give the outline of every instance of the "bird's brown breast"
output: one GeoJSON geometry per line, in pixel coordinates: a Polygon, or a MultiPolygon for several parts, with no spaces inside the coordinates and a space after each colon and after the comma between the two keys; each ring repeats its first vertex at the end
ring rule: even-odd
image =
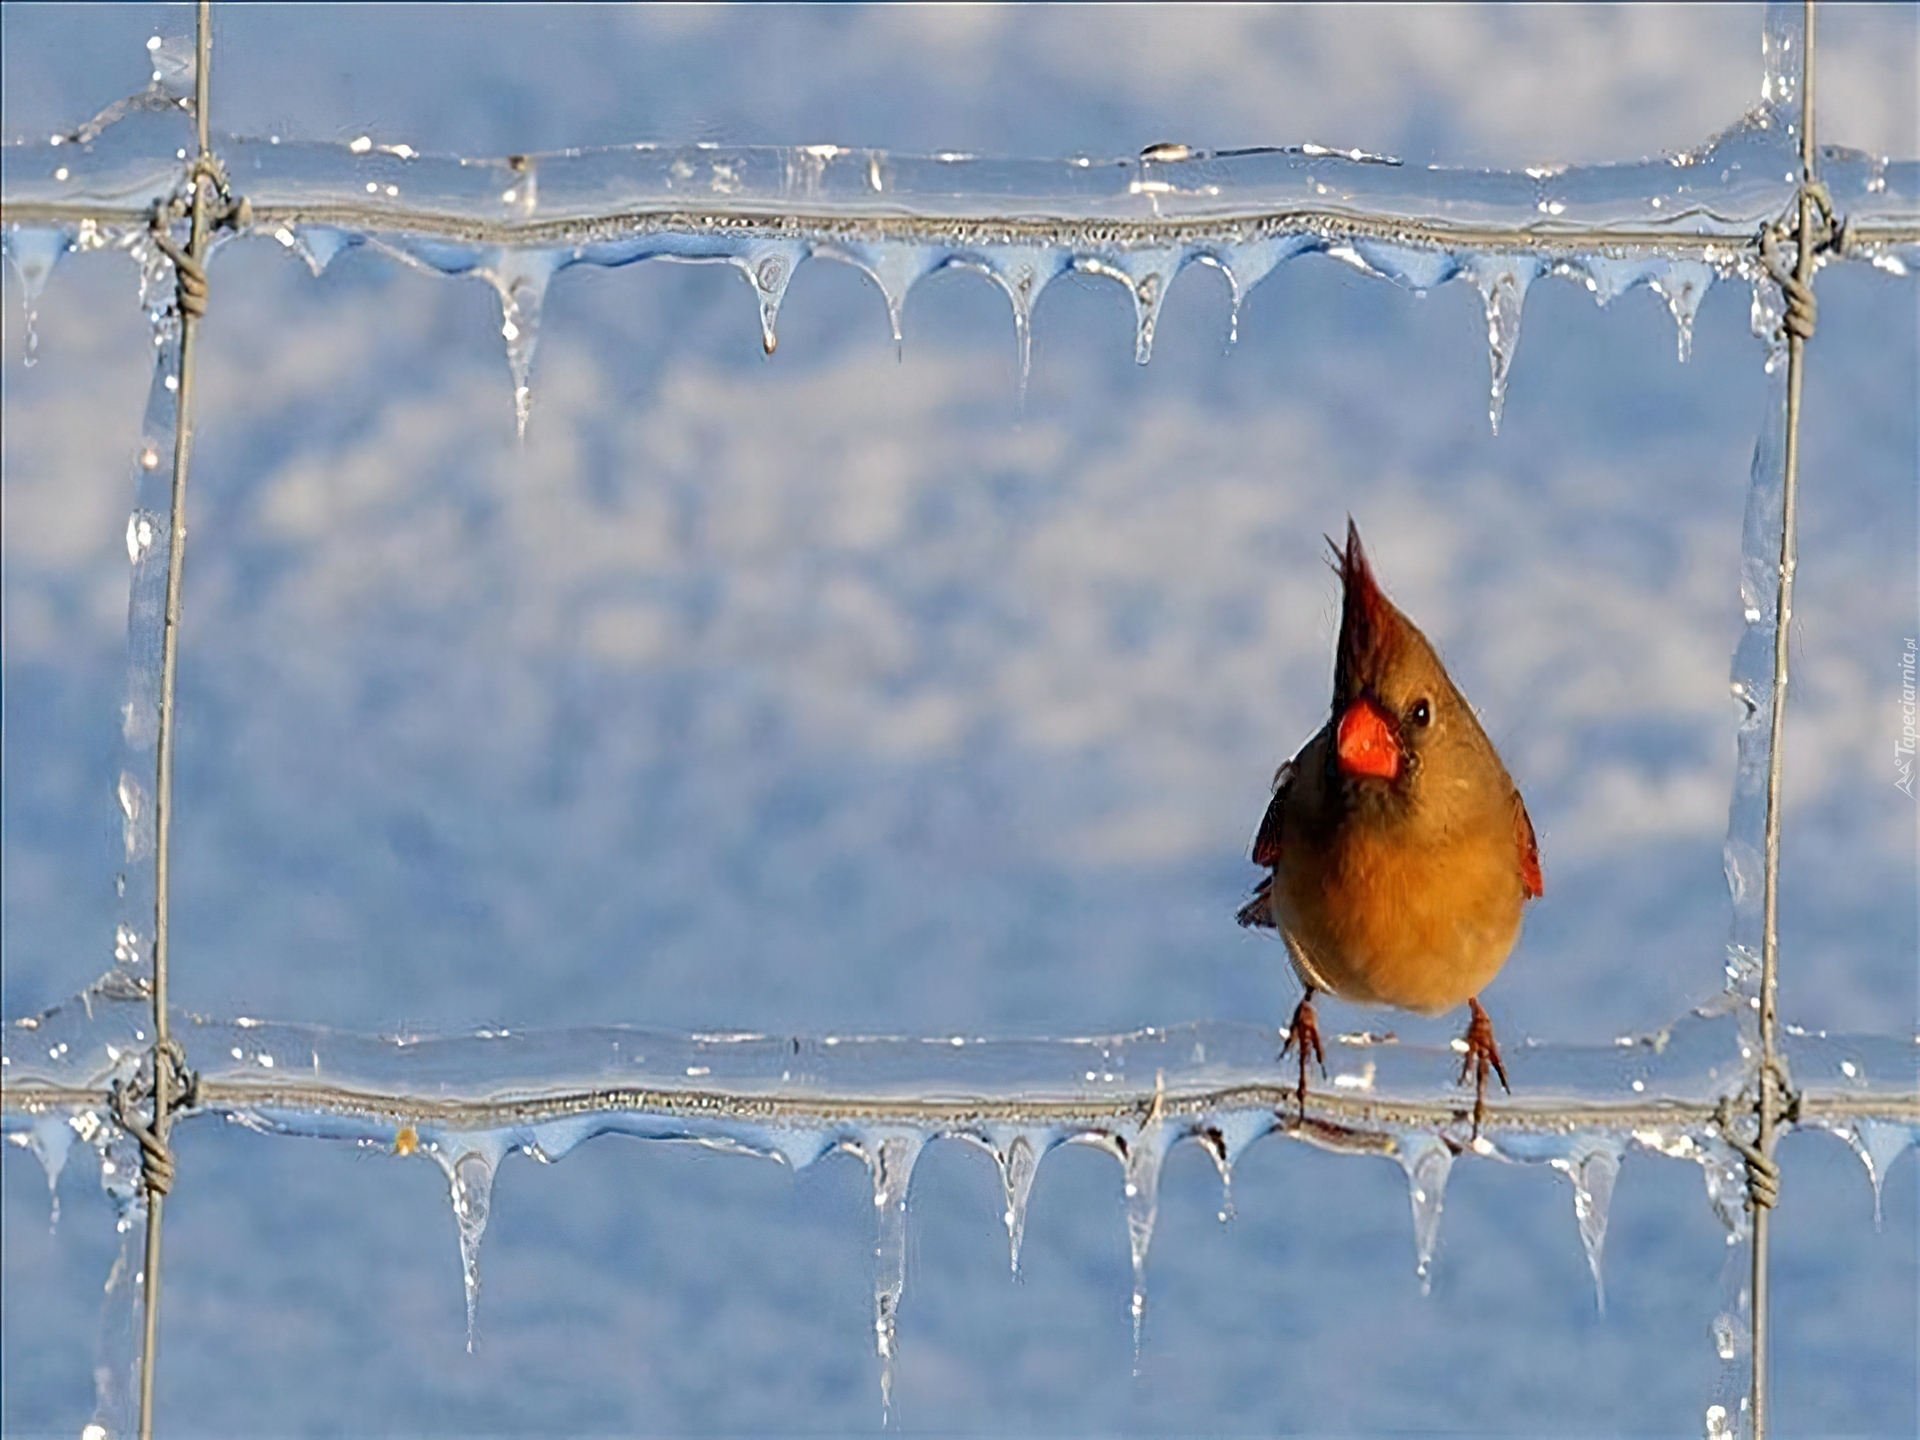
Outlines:
{"type": "Polygon", "coordinates": [[[1274,887],[1274,916],[1306,981],[1346,999],[1433,1014],[1453,1008],[1479,993],[1503,965],[1518,937],[1524,893],[1509,826],[1476,826],[1443,836],[1410,836],[1386,827],[1346,826],[1323,847],[1295,847],[1281,862],[1274,887]]]}

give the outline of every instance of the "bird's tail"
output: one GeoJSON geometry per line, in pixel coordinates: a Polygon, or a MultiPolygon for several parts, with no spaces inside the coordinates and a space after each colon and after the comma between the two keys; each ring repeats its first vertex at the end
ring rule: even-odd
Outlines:
{"type": "Polygon", "coordinates": [[[1258,883],[1252,895],[1237,913],[1236,919],[1242,927],[1277,929],[1272,913],[1271,898],[1273,875],[1268,875],[1258,883]]]}

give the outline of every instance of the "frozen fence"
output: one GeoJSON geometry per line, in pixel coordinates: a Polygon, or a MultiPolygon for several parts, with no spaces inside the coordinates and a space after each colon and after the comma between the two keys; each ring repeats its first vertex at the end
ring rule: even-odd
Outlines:
{"type": "MultiPolygon", "coordinates": [[[[1596,1281],[1615,1171],[1629,1145],[1696,1162],[1731,1241],[1749,1237],[1744,1160],[1762,1074],[1760,1020],[1772,701],[1788,436],[1785,280],[1760,243],[1769,226],[1801,237],[1805,265],[1862,261],[1903,276],[1920,264],[1920,164],[1824,150],[1818,172],[1836,222],[1822,242],[1789,218],[1801,199],[1801,11],[1769,8],[1762,104],[1723,135],[1687,155],[1636,164],[1505,173],[1436,169],[1314,145],[1217,154],[1164,145],[1120,161],[999,161],[825,148],[640,147],[476,161],[418,155],[407,147],[233,138],[217,142],[219,199],[182,168],[199,144],[186,94],[202,70],[160,52],[153,87],[66,136],[8,149],[0,220],[30,310],[62,255],[121,248],[139,262],[157,353],[130,522],[129,690],[118,789],[126,843],[116,967],[82,997],[6,1029],[4,1126],[57,1176],[75,1139],[97,1151],[128,1245],[107,1302],[129,1315],[144,1297],[132,1247],[148,1200],[124,1099],[153,1082],[154,908],[165,896],[155,774],[168,678],[162,655],[177,518],[165,460],[180,439],[183,323],[174,290],[179,227],[191,192],[225,216],[221,239],[271,237],[319,271],[346,248],[369,244],[437,274],[477,276],[496,289],[520,426],[532,409],[534,354],[547,284],[568,265],[616,266],[653,258],[732,265],[749,282],[769,352],[793,271],[813,257],[857,265],[880,287],[895,338],[912,285],[946,267],[983,270],[1011,300],[1024,384],[1033,304],[1050,281],[1073,270],[1123,285],[1135,308],[1135,358],[1147,362],[1166,290],[1186,264],[1218,266],[1235,304],[1284,261],[1318,252],[1415,291],[1462,279],[1481,295],[1488,332],[1491,420],[1497,428],[1527,287],[1546,276],[1582,283],[1602,305],[1643,284],[1665,298],[1684,357],[1700,300],[1718,282],[1751,286],[1775,402],[1756,448],[1741,571],[1747,629],[1734,658],[1734,691],[1745,707],[1726,855],[1735,908],[1724,1001],[1655,1034],[1597,1047],[1539,1045],[1524,1053],[1519,1097],[1493,1106],[1485,1133],[1471,1141],[1449,1054],[1366,1034],[1340,1038],[1330,1080],[1297,1119],[1267,1029],[1199,1024],[1097,1039],[690,1036],[607,1029],[374,1038],[274,1022],[172,1017],[194,1082],[184,1114],[434,1158],[447,1173],[472,1311],[494,1173],[512,1150],[553,1161],[597,1133],[693,1142],[802,1164],[846,1148],[871,1167],[878,1226],[874,1314],[884,1396],[891,1390],[895,1314],[905,1281],[906,1188],[923,1145],[943,1136],[982,1145],[1000,1168],[1013,1264],[1038,1160],[1064,1142],[1099,1145],[1123,1164],[1138,1339],[1161,1160],[1187,1138],[1211,1153],[1225,1184],[1244,1149],[1267,1133],[1394,1159],[1407,1173],[1422,1268],[1432,1251],[1449,1165],[1467,1150],[1565,1172],[1596,1281]]],[[[1913,1037],[1788,1034],[1780,1045],[1792,1086],[1785,1122],[1829,1128],[1855,1146],[1875,1182],[1920,1133],[1920,1054],[1913,1037]]],[[[1728,1337],[1708,1429],[1740,1427],[1749,1355],[1728,1337]]],[[[137,1348],[103,1356],[100,1428],[124,1430],[137,1348]]],[[[1748,1316],[1744,1251],[1729,1249],[1722,1321],[1730,1338],[1748,1316]]]]}

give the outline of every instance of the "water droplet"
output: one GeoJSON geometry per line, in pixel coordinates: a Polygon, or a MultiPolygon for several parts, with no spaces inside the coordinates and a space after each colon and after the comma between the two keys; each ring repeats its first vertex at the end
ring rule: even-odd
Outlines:
{"type": "Polygon", "coordinates": [[[795,269],[806,254],[806,247],[798,242],[768,242],[753,245],[742,253],[729,257],[753,287],[757,298],[763,335],[763,350],[767,356],[773,355],[777,347],[777,319],[780,306],[795,269]]]}
{"type": "Polygon", "coordinates": [[[144,511],[134,511],[129,518],[125,538],[130,563],[136,564],[148,554],[161,532],[158,518],[144,511]]]}

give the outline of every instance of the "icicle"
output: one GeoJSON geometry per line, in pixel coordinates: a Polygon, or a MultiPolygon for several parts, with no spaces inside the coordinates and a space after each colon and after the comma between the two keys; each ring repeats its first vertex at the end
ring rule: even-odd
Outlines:
{"type": "Polygon", "coordinates": [[[1610,1201],[1626,1141],[1620,1136],[1595,1136],[1578,1141],[1569,1155],[1549,1162],[1574,1182],[1574,1212],[1595,1287],[1598,1312],[1605,1314],[1605,1296],[1602,1272],[1602,1257],[1608,1222],[1610,1201]]]}
{"type": "Polygon", "coordinates": [[[1216,1217],[1224,1225],[1235,1217],[1232,1189],[1232,1165],[1228,1158],[1225,1136],[1216,1128],[1205,1128],[1194,1132],[1194,1136],[1214,1163],[1222,1188],[1221,1206],[1216,1217]]]}
{"type": "Polygon", "coordinates": [[[1693,322],[1703,298],[1718,275],[1713,267],[1700,261],[1677,260],[1664,263],[1655,268],[1650,278],[1651,285],[1666,301],[1677,328],[1679,361],[1684,364],[1690,357],[1693,322]]]}
{"type": "Polygon", "coordinates": [[[1102,275],[1125,285],[1134,303],[1136,320],[1135,360],[1138,365],[1149,364],[1159,312],[1168,289],[1188,258],[1183,249],[1163,249],[1118,251],[1109,256],[1075,258],[1074,269],[1084,273],[1102,275]]]}
{"type": "Polygon", "coordinates": [[[1133,1283],[1130,1309],[1134,1350],[1133,1374],[1137,1377],[1141,1374],[1141,1353],[1146,1302],[1145,1269],[1157,1215],[1157,1188],[1166,1142],[1166,1128],[1158,1115],[1158,1095],[1154,1113],[1126,1148],[1124,1191],[1133,1283]]]}
{"type": "Polygon", "coordinates": [[[1491,369],[1490,420],[1494,434],[1498,434],[1506,396],[1509,373],[1520,333],[1523,306],[1527,289],[1540,272],[1543,263],[1535,256],[1492,255],[1473,258],[1462,268],[1481,293],[1485,308],[1491,369]]]}
{"type": "Polygon", "coordinates": [[[1017,1279],[1020,1274],[1020,1257],[1029,1198],[1039,1161],[1046,1148],[1046,1136],[1038,1132],[1018,1131],[1005,1141],[996,1135],[992,1147],[1001,1175],[1005,1197],[1004,1222],[1008,1233],[1010,1272],[1017,1279]]]}
{"type": "Polygon", "coordinates": [[[912,1171],[926,1138],[917,1131],[887,1132],[877,1145],[863,1148],[872,1176],[877,1228],[874,1288],[876,1349],[879,1358],[883,1429],[893,1426],[892,1396],[895,1372],[897,1311],[904,1289],[906,1265],[906,1205],[912,1171]]]}
{"type": "Polygon", "coordinates": [[[1017,404],[1024,409],[1031,365],[1031,315],[1045,286],[1072,262],[1065,252],[1047,248],[1023,247],[997,247],[985,256],[955,256],[946,263],[982,271],[1004,289],[1012,305],[1016,334],[1017,360],[1017,404]]]}
{"type": "Polygon", "coordinates": [[[60,1216],[58,1184],[75,1136],[75,1117],[57,1113],[40,1116],[27,1131],[10,1133],[8,1139],[30,1150],[40,1162],[46,1177],[50,1202],[50,1233],[57,1232],[60,1216]]]}
{"type": "Polygon", "coordinates": [[[887,307],[890,328],[898,353],[903,345],[903,323],[904,307],[912,287],[928,274],[945,264],[950,252],[939,246],[900,242],[855,243],[836,242],[814,246],[812,254],[853,264],[868,275],[880,289],[887,307]]]}
{"type": "Polygon", "coordinates": [[[1229,346],[1237,344],[1240,315],[1247,295],[1282,262],[1308,250],[1318,248],[1322,242],[1315,236],[1291,234],[1235,245],[1223,250],[1203,252],[1195,258],[1221,267],[1229,280],[1231,296],[1229,346]]]}
{"type": "Polygon", "coordinates": [[[1875,1230],[1880,1231],[1882,1223],[1882,1190],[1888,1170],[1901,1153],[1920,1141],[1912,1127],[1884,1121],[1862,1120],[1838,1132],[1859,1157],[1867,1169],[1873,1193],[1875,1230]]]}
{"type": "Polygon", "coordinates": [[[3,236],[5,252],[21,288],[25,321],[23,365],[31,367],[38,362],[37,304],[47,281],[59,259],[74,248],[75,231],[65,227],[31,228],[14,225],[7,228],[3,236]]]}
{"type": "Polygon", "coordinates": [[[477,1311],[480,1289],[479,1248],[490,1215],[490,1193],[499,1160],[506,1150],[502,1138],[491,1134],[454,1137],[431,1146],[431,1151],[447,1174],[454,1213],[458,1228],[467,1318],[467,1350],[474,1353],[477,1311]],[[449,1144],[465,1146],[456,1158],[449,1158],[449,1144]]]}
{"type": "Polygon", "coordinates": [[[753,287],[758,301],[765,355],[772,356],[777,348],[776,328],[778,312],[795,268],[807,252],[799,242],[769,242],[754,245],[732,260],[753,287]]]}
{"type": "Polygon", "coordinates": [[[1442,1138],[1424,1131],[1404,1131],[1396,1135],[1394,1154],[1407,1176],[1414,1223],[1417,1260],[1416,1270],[1423,1296],[1430,1293],[1432,1260],[1434,1255],[1446,1184],[1455,1152],[1442,1138]]]}
{"type": "Polygon", "coordinates": [[[514,386],[514,401],[518,436],[524,440],[531,405],[530,370],[538,338],[545,291],[552,277],[571,254],[560,250],[533,251],[504,249],[496,252],[489,263],[476,272],[493,284],[502,304],[502,333],[514,386]]]}
{"type": "Polygon", "coordinates": [[[1119,1158],[1124,1170],[1123,1189],[1133,1281],[1130,1308],[1134,1346],[1134,1376],[1141,1374],[1141,1348],[1146,1307],[1145,1268],[1157,1216],[1158,1182],[1165,1151],[1172,1137],[1162,1112],[1165,1090],[1164,1070],[1157,1074],[1153,1104],[1136,1129],[1126,1133],[1091,1132],[1073,1138],[1096,1146],[1119,1158]]]}

